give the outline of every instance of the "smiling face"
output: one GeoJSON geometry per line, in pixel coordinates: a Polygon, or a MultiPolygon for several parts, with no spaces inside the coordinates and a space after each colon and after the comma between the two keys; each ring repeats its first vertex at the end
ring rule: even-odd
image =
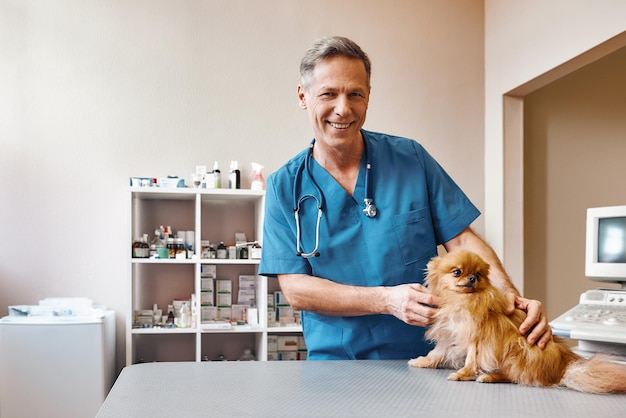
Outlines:
{"type": "Polygon", "coordinates": [[[317,146],[337,148],[349,147],[360,142],[360,130],[365,122],[369,99],[370,90],[368,76],[363,62],[358,59],[337,55],[322,60],[315,66],[311,80],[308,86],[298,85],[298,94],[301,108],[306,109],[313,128],[317,146]]]}

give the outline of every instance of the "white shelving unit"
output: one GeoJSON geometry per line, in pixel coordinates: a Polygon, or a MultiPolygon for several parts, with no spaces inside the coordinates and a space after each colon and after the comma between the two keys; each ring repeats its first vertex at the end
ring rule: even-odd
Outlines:
{"type": "Polygon", "coordinates": [[[234,242],[234,232],[244,232],[249,241],[262,241],[263,212],[265,195],[264,191],[220,189],[162,188],[130,187],[128,193],[128,276],[127,287],[128,297],[126,317],[126,365],[144,361],[201,361],[203,357],[214,359],[221,354],[228,360],[237,360],[245,348],[251,348],[258,360],[267,361],[267,340],[269,335],[301,335],[301,326],[282,327],[268,326],[267,319],[268,295],[279,289],[277,279],[258,276],[259,259],[200,259],[199,249],[201,240],[208,240],[212,243],[234,242]],[[256,297],[259,316],[259,327],[233,326],[229,329],[206,329],[201,326],[200,315],[200,289],[201,265],[216,265],[217,279],[230,279],[233,283],[233,295],[237,295],[239,274],[257,275],[257,292],[256,297]],[[147,233],[150,237],[159,225],[171,226],[175,232],[195,230],[195,241],[196,257],[192,259],[159,259],[131,258],[131,248],[133,239],[147,233]],[[142,309],[149,310],[156,303],[164,312],[174,299],[190,299],[192,293],[196,293],[197,315],[195,328],[133,328],[133,311],[142,309]]]}

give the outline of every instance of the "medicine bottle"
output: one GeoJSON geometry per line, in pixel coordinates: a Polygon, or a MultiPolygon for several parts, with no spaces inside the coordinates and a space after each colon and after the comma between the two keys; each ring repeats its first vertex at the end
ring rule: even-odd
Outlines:
{"type": "Polygon", "coordinates": [[[240,175],[241,177],[240,171],[238,168],[238,161],[234,160],[230,162],[229,181],[229,188],[232,189],[240,189],[240,175]]]}
{"type": "Polygon", "coordinates": [[[170,259],[174,259],[176,256],[176,248],[174,240],[174,238],[167,238],[167,247],[169,251],[169,257],[170,259]]]}
{"type": "Polygon", "coordinates": [[[244,349],[242,354],[239,359],[241,361],[255,361],[256,359],[256,357],[252,354],[250,349],[249,348],[245,348],[247,349],[244,349]]]}
{"type": "Polygon", "coordinates": [[[183,302],[180,311],[180,315],[179,322],[180,328],[189,328],[191,325],[191,320],[190,316],[191,316],[190,310],[188,304],[188,302],[183,302]]]}
{"type": "Polygon", "coordinates": [[[140,245],[140,240],[139,238],[135,238],[132,245],[132,258],[140,258],[140,250],[141,252],[140,245]]]}
{"type": "Polygon", "coordinates": [[[203,259],[209,259],[210,257],[210,242],[207,240],[201,240],[201,252],[200,252],[202,260],[203,259]]]}
{"type": "Polygon", "coordinates": [[[220,242],[220,243],[217,248],[217,259],[226,259],[227,257],[227,248],[224,243],[225,242],[220,242]]]}
{"type": "Polygon", "coordinates": [[[147,242],[147,234],[144,234],[143,236],[134,240],[132,248],[133,249],[132,256],[134,258],[149,258],[149,245],[147,242]]]}
{"type": "Polygon", "coordinates": [[[219,168],[219,165],[218,161],[214,161],[213,173],[212,171],[213,177],[214,187],[212,188],[219,189],[221,188],[221,172],[219,168]]]}
{"type": "Polygon", "coordinates": [[[186,252],[184,242],[185,241],[181,238],[175,238],[175,257],[173,258],[186,258],[186,252]]]}
{"type": "Polygon", "coordinates": [[[175,317],[173,311],[173,307],[172,305],[168,305],[168,312],[169,310],[168,316],[166,322],[166,327],[175,327],[175,317]]]}

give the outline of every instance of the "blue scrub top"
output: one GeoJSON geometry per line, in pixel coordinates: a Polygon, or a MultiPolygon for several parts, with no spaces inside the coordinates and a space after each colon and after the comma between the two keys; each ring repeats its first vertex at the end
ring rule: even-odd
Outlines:
{"type": "MultiPolygon", "coordinates": [[[[294,178],[309,153],[308,149],[297,155],[267,179],[262,258],[258,274],[273,277],[282,274],[308,274],[345,284],[361,286],[390,286],[423,281],[427,261],[437,254],[437,245],[447,242],[468,227],[481,213],[443,169],[420,144],[413,140],[362,130],[363,138],[367,141],[370,164],[370,194],[378,210],[377,217],[369,218],[362,213],[364,207],[366,162],[363,156],[353,197],[349,195],[329,173],[312,158],[308,161],[310,174],[305,169],[297,186],[297,199],[306,194],[320,197],[310,178],[314,178],[323,194],[325,205],[320,225],[319,257],[305,259],[296,255],[296,228],[294,216],[294,178]]],[[[373,315],[350,317],[327,316],[312,312],[302,312],[303,331],[310,359],[406,359],[426,354],[432,347],[424,338],[424,328],[408,325],[391,315],[373,315]]],[[[301,251],[310,252],[315,246],[317,207],[315,199],[307,199],[300,205],[301,251]]]]}

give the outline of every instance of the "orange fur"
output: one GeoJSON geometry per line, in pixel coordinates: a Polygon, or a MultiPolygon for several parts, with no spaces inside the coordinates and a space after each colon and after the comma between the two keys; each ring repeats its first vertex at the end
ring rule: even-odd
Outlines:
{"type": "Polygon", "coordinates": [[[524,336],[520,335],[519,327],[527,315],[519,309],[510,315],[506,315],[508,302],[502,293],[492,285],[489,279],[489,265],[476,254],[465,251],[455,251],[432,259],[428,265],[427,284],[432,293],[440,298],[441,304],[436,314],[435,321],[426,333],[426,337],[434,341],[437,345],[427,356],[409,360],[409,366],[427,368],[451,368],[459,369],[448,376],[448,380],[474,380],[487,383],[506,382],[545,387],[563,386],[584,392],[597,393],[626,393],[626,367],[598,355],[587,361],[577,355],[557,336],[543,350],[535,345],[529,345],[524,336]]]}

